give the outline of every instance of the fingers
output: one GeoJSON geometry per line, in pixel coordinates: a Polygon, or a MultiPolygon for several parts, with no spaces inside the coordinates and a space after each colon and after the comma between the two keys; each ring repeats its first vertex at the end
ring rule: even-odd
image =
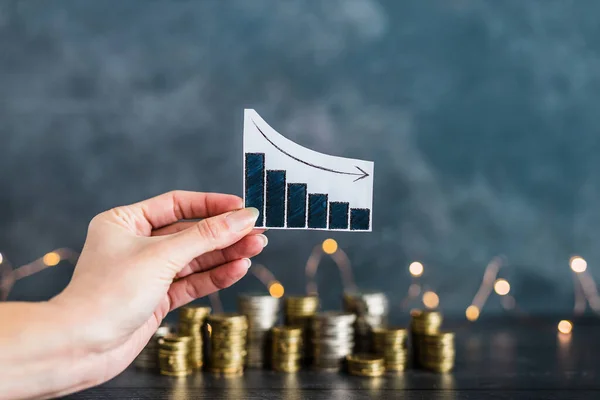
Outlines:
{"type": "Polygon", "coordinates": [[[163,251],[169,258],[171,264],[179,268],[176,272],[178,272],[193,260],[201,255],[217,250],[221,250],[228,247],[237,242],[252,231],[259,214],[258,210],[254,208],[248,208],[205,219],[196,223],[187,229],[171,235],[164,237],[163,246],[163,251]]]}
{"type": "Polygon", "coordinates": [[[168,294],[170,301],[170,310],[180,307],[194,300],[205,296],[217,291],[228,287],[232,285],[242,278],[247,273],[250,263],[250,259],[241,259],[220,266],[209,271],[193,274],[188,276],[173,283],[170,288],[168,294]]]}
{"type": "Polygon", "coordinates": [[[190,219],[205,218],[243,208],[243,201],[238,196],[214,193],[205,193],[185,191],[172,191],[135,204],[131,206],[141,209],[145,217],[154,229],[160,228],[182,219],[190,219]]]}
{"type": "Polygon", "coordinates": [[[261,253],[263,249],[269,242],[265,235],[260,234],[258,235],[248,235],[236,243],[222,250],[217,250],[201,255],[188,264],[177,276],[181,278],[194,273],[205,271],[220,265],[236,260],[245,258],[249,259],[261,253]]]}
{"type": "MultiPolygon", "coordinates": [[[[176,233],[187,229],[195,225],[198,221],[180,221],[175,223],[174,223],[152,231],[152,236],[164,236],[176,233]]],[[[249,234],[253,235],[265,233],[266,229],[254,229],[249,234]]]]}

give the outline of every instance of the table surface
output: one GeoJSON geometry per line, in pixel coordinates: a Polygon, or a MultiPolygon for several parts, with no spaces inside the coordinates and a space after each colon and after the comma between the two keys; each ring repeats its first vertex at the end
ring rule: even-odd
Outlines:
{"type": "Polygon", "coordinates": [[[282,374],[269,371],[247,370],[242,378],[221,378],[201,373],[178,379],[138,370],[132,366],[110,382],[68,397],[74,399],[247,399],[251,400],[266,399],[314,400],[329,399],[351,400],[358,399],[480,399],[484,398],[505,399],[519,398],[530,399],[600,399],[600,321],[576,321],[572,335],[557,334],[556,320],[503,319],[455,327],[457,359],[454,373],[440,375],[412,369],[399,376],[390,376],[374,379],[356,377],[340,374],[305,371],[295,374],[282,374]]]}

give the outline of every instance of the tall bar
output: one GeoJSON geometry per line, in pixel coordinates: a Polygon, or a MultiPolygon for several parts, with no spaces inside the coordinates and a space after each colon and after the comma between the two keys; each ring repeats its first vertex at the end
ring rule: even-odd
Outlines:
{"type": "Polygon", "coordinates": [[[306,228],[307,192],[307,184],[291,183],[288,184],[287,197],[287,228],[306,228]]]}
{"type": "Polygon", "coordinates": [[[285,202],[286,198],[285,194],[286,190],[286,171],[282,170],[267,170],[266,174],[266,227],[285,227],[285,202]]]}
{"type": "Polygon", "coordinates": [[[265,169],[265,153],[245,153],[245,207],[256,207],[259,211],[259,215],[257,220],[255,226],[260,227],[264,227],[264,191],[265,169]]]}
{"type": "Polygon", "coordinates": [[[348,229],[349,223],[349,203],[345,202],[329,202],[329,229],[345,230],[348,229]]]}
{"type": "Polygon", "coordinates": [[[352,208],[350,216],[350,230],[370,230],[370,209],[364,209],[352,208]]]}
{"type": "Polygon", "coordinates": [[[327,228],[327,216],[328,194],[309,194],[308,228],[327,228]]]}

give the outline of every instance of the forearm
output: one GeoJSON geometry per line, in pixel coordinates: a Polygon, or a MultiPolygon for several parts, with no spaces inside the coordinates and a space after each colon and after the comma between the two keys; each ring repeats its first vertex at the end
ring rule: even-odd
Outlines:
{"type": "Polygon", "coordinates": [[[9,303],[0,304],[0,399],[48,398],[72,392],[93,385],[87,377],[90,369],[90,355],[80,337],[82,330],[77,327],[74,316],[67,313],[58,305],[50,302],[28,303],[9,303]]]}

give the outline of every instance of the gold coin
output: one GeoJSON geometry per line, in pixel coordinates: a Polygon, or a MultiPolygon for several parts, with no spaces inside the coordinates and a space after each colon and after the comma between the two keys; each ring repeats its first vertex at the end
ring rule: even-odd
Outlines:
{"type": "Polygon", "coordinates": [[[220,313],[216,314],[209,315],[207,319],[211,325],[215,324],[247,324],[247,318],[245,315],[237,313],[220,313]]]}
{"type": "Polygon", "coordinates": [[[189,344],[192,338],[188,336],[181,336],[173,334],[168,334],[158,339],[158,343],[160,348],[171,349],[181,349],[188,348],[189,344]]]}
{"type": "Polygon", "coordinates": [[[352,375],[356,376],[371,377],[377,377],[381,376],[385,373],[385,369],[370,370],[366,370],[351,368],[349,366],[348,372],[352,375]]]}
{"type": "Polygon", "coordinates": [[[275,353],[290,354],[298,354],[302,352],[304,348],[300,345],[293,345],[291,346],[287,344],[281,343],[274,343],[273,348],[273,352],[275,353]]]}
{"type": "Polygon", "coordinates": [[[275,337],[279,338],[280,337],[285,338],[292,337],[296,338],[297,337],[301,337],[303,332],[301,328],[296,327],[284,326],[278,326],[271,329],[274,339],[275,337]]]}
{"type": "Polygon", "coordinates": [[[349,363],[364,365],[374,364],[379,365],[383,365],[384,359],[378,356],[369,354],[357,354],[355,355],[348,355],[346,358],[349,363]]]}
{"type": "Polygon", "coordinates": [[[193,305],[188,305],[181,308],[179,312],[180,314],[180,318],[191,320],[194,320],[200,318],[204,318],[209,315],[212,310],[209,306],[193,305]]]}
{"type": "Polygon", "coordinates": [[[403,363],[401,364],[387,364],[386,362],[385,367],[386,372],[402,372],[406,370],[407,365],[403,363]]]}
{"type": "Polygon", "coordinates": [[[212,373],[223,374],[237,374],[243,372],[243,368],[241,367],[236,366],[232,367],[212,367],[212,366],[206,370],[212,373]]]}
{"type": "Polygon", "coordinates": [[[222,352],[211,352],[210,359],[213,360],[243,360],[247,353],[246,351],[240,352],[226,352],[220,351],[222,352]]]}

